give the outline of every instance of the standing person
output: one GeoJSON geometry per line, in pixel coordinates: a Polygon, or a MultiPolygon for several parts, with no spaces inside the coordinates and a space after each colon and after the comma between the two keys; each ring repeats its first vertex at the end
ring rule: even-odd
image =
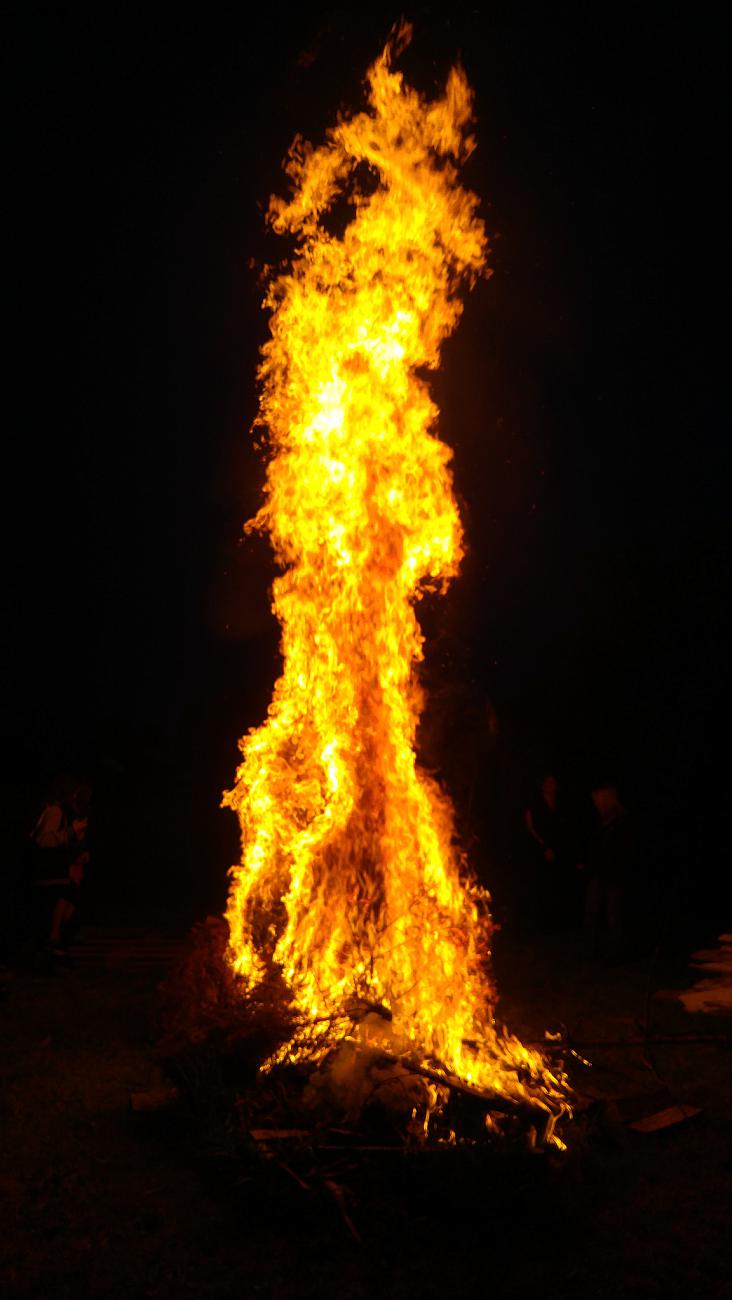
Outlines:
{"type": "Polygon", "coordinates": [[[525,827],[533,843],[533,888],[541,927],[562,928],[573,922],[573,892],[575,863],[568,823],[562,803],[559,781],[553,773],[546,773],[541,781],[536,799],[524,811],[525,827]]]}
{"type": "Polygon", "coordinates": [[[31,834],[34,882],[37,887],[45,890],[53,903],[47,945],[52,955],[62,958],[66,956],[65,939],[78,907],[85,870],[90,858],[86,843],[88,817],[89,787],[62,775],[53,782],[45,805],[31,834]]]}
{"type": "Polygon", "coordinates": [[[591,797],[597,814],[595,827],[590,840],[587,859],[586,934],[590,956],[604,956],[616,960],[622,957],[627,941],[627,895],[635,860],[635,846],[631,820],[620,799],[617,787],[610,782],[600,782],[593,787],[591,797]]]}
{"type": "Polygon", "coordinates": [[[561,827],[561,820],[558,807],[559,789],[558,779],[552,774],[546,774],[540,784],[538,798],[525,810],[524,819],[529,834],[539,847],[543,860],[550,864],[556,861],[560,853],[561,827]]]}

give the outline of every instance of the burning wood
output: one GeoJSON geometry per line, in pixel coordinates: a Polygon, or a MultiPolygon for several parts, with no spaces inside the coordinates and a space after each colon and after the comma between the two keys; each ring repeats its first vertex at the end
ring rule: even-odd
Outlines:
{"type": "Polygon", "coordinates": [[[457,572],[464,546],[446,446],[436,434],[438,412],[423,374],[439,365],[441,347],[463,311],[458,291],[486,272],[487,239],[476,196],[459,185],[458,168],[473,150],[471,90],[460,68],[451,70],[444,95],[430,102],[408,86],[392,62],[411,33],[403,24],[368,72],[368,108],[339,120],[318,149],[296,138],[285,167],[292,186],[289,199],[271,198],[268,218],[275,232],[295,238],[290,266],[272,279],[267,295],[271,336],[263,350],[259,426],[266,429],[270,452],[265,503],[248,528],[267,529],[282,572],[275,582],[273,607],[282,627],[283,667],[265,723],[245,736],[235,787],[224,798],[242,822],[242,862],[232,869],[227,959],[244,1000],[275,978],[284,989],[292,1028],[262,1067],[303,1062],[321,1065],[343,1042],[388,1061],[421,1091],[424,1126],[454,1088],[482,1097],[488,1111],[540,1111],[551,1141],[554,1118],[567,1110],[567,1081],[546,1059],[495,1024],[496,991],[489,974],[491,927],[488,895],[471,876],[455,841],[451,801],[416,761],[415,736],[423,701],[417,673],[423,641],[414,606],[425,591],[442,589],[457,572]],[[345,204],[352,217],[339,236],[330,227],[345,204]]]}

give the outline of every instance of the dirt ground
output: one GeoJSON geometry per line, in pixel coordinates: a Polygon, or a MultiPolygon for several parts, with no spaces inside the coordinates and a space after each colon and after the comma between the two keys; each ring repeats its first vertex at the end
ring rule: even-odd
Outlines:
{"type": "MultiPolygon", "coordinates": [[[[556,1166],[539,1157],[518,1176],[500,1160],[462,1175],[457,1165],[408,1170],[404,1163],[381,1175],[380,1190],[355,1198],[353,1213],[362,1241],[350,1236],[335,1205],[318,1204],[284,1175],[259,1178],[210,1148],[210,1135],[188,1121],[133,1114],[128,1095],[150,1084],[154,994],[159,971],[143,962],[86,964],[48,976],[17,968],[3,976],[0,1161],[0,1293],[8,1297],[238,1298],[395,1297],[444,1300],[448,1297],[553,1297],[607,1300],[635,1296],[713,1299],[730,1294],[727,1237],[732,1206],[732,1113],[729,1018],[687,1014],[676,1002],[648,996],[649,961],[603,970],[580,962],[561,938],[519,946],[499,938],[496,959],[504,1018],[521,1035],[539,1039],[546,1028],[564,1024],[577,1043],[613,1040],[613,1046],[582,1048],[593,1067],[575,1065],[584,1111],[565,1158],[556,1166]],[[659,1132],[642,1134],[627,1128],[627,1099],[658,1093],[662,1087],[677,1101],[702,1109],[697,1117],[659,1132]],[[717,1041],[636,1045],[651,1010],[651,1037],[716,1036],[717,1041]]],[[[690,979],[683,965],[665,961],[650,970],[651,991],[690,979]]]]}

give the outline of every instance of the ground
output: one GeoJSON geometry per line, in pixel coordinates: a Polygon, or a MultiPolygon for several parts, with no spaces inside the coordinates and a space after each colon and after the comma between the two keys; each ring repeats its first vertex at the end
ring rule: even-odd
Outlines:
{"type": "Polygon", "coordinates": [[[581,1048],[593,1067],[575,1067],[586,1112],[565,1160],[555,1167],[539,1157],[518,1175],[502,1161],[462,1174],[401,1164],[351,1207],[361,1242],[350,1236],[335,1203],[316,1202],[284,1175],[259,1177],[210,1147],[210,1133],[175,1117],[137,1115],[129,1107],[129,1094],[151,1084],[155,986],[176,947],[148,934],[101,929],[82,938],[77,968],[48,975],[17,967],[4,978],[2,1084],[4,1118],[0,1132],[0,1292],[7,1297],[233,1298],[336,1297],[342,1300],[380,1296],[434,1300],[451,1296],[572,1297],[721,1297],[729,1294],[726,1248],[732,1168],[729,1019],[688,1014],[676,1003],[646,993],[685,978],[684,965],[644,960],[606,969],[581,963],[563,937],[518,945],[499,935],[496,958],[506,1019],[526,1037],[540,1037],[546,1027],[563,1023],[578,1043],[613,1040],[614,1046],[581,1048]],[[610,1102],[658,1092],[663,1085],[678,1101],[702,1108],[698,1117],[651,1135],[634,1132],[610,1102]],[[627,1041],[641,1038],[651,1009],[651,1037],[677,1039],[648,1049],[627,1041]],[[679,1044],[678,1034],[715,1039],[679,1044]]]}

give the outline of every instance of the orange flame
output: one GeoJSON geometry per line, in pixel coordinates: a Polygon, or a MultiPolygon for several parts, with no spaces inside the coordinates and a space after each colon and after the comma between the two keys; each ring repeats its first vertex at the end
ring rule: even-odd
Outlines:
{"type": "Polygon", "coordinates": [[[268,529],[282,572],[273,585],[273,607],[282,627],[283,666],[266,722],[243,738],[235,788],[224,799],[240,816],[244,858],[234,869],[227,911],[230,962],[250,988],[273,967],[282,969],[301,1028],[275,1059],[318,1058],[345,1034],[386,1045],[391,1052],[511,1098],[533,1098],[555,1113],[564,1105],[565,1083],[550,1072],[544,1059],[495,1026],[495,994],[488,972],[491,929],[488,895],[469,875],[455,843],[450,799],[415,761],[415,733],[423,701],[415,670],[423,650],[414,604],[425,590],[441,587],[457,572],[463,536],[449,466],[451,452],[435,433],[438,412],[420,370],[438,367],[442,341],[456,328],[462,309],[457,290],[485,270],[487,240],[476,197],[458,184],[458,165],[471,151],[472,93],[462,70],[453,68],[443,96],[429,103],[391,67],[396,43],[410,37],[403,26],[368,72],[368,110],[339,120],[319,149],[296,138],[284,167],[293,185],[290,200],[271,198],[268,218],[277,233],[293,235],[298,245],[287,272],[273,279],[266,297],[272,335],[263,350],[260,424],[268,428],[271,444],[265,503],[249,527],[268,529]],[[328,215],[345,199],[351,217],[340,236],[328,230],[328,215]],[[383,1011],[367,1025],[353,1011],[370,1005],[383,1011]]]}

